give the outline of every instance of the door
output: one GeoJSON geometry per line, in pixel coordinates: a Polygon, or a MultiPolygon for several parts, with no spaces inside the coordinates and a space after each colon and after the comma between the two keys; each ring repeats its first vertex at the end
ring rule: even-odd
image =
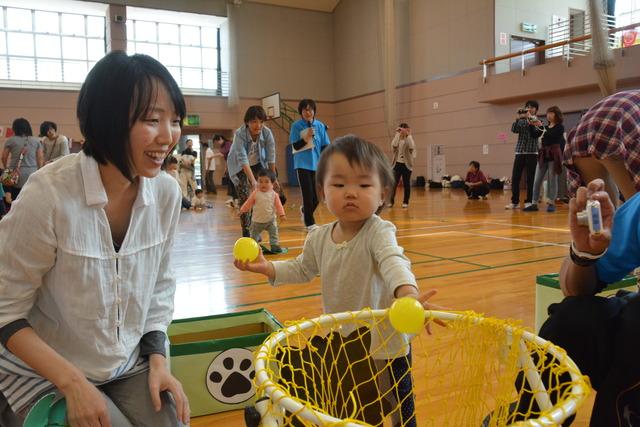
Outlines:
{"type": "MultiPolygon", "coordinates": [[[[569,38],[571,39],[585,35],[585,24],[586,16],[584,10],[574,9],[570,9],[569,12],[570,16],[569,29],[569,38]]],[[[572,57],[575,50],[579,54],[585,54],[587,46],[585,41],[574,43],[569,44],[571,51],[572,57]]]]}
{"type": "MultiPolygon", "coordinates": [[[[516,36],[511,36],[511,40],[510,53],[517,53],[540,46],[545,45],[543,40],[532,39],[516,36]]],[[[544,63],[544,51],[532,53],[524,55],[524,68],[528,68],[532,66],[544,63]]],[[[522,60],[521,56],[510,58],[510,70],[513,71],[522,69],[522,60]]]]}

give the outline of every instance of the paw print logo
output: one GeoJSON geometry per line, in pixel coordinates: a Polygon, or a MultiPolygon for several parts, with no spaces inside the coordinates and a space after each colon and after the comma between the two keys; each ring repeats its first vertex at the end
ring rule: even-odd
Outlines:
{"type": "Polygon", "coordinates": [[[252,382],[255,375],[252,359],[253,355],[251,351],[241,348],[233,348],[222,352],[212,361],[208,369],[206,379],[206,385],[210,394],[217,400],[225,404],[237,404],[248,400],[255,395],[254,387],[252,382]]]}

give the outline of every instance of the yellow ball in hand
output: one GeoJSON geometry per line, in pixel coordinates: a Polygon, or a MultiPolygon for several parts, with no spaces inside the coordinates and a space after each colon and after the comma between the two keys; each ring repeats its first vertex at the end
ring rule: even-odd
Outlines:
{"type": "Polygon", "coordinates": [[[234,245],[233,252],[234,258],[240,261],[247,262],[251,262],[255,260],[258,256],[259,252],[259,246],[255,240],[247,237],[243,237],[238,239],[234,245]]]}
{"type": "Polygon", "coordinates": [[[425,319],[425,311],[421,303],[416,299],[408,297],[403,297],[394,301],[389,310],[389,319],[392,325],[398,332],[410,334],[416,334],[420,332],[424,325],[425,319]]]}

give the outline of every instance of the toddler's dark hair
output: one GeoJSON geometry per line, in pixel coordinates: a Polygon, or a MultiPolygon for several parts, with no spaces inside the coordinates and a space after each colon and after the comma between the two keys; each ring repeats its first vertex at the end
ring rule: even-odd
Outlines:
{"type": "Polygon", "coordinates": [[[203,190],[199,188],[195,190],[195,194],[198,195],[202,194],[203,192],[203,190]]]}
{"type": "Polygon", "coordinates": [[[272,184],[273,183],[276,181],[276,175],[272,170],[268,169],[261,169],[258,173],[258,178],[263,177],[268,177],[272,184]]]}
{"type": "MultiPolygon", "coordinates": [[[[387,196],[389,196],[395,182],[391,167],[387,157],[379,147],[355,135],[346,135],[335,140],[324,149],[319,161],[316,173],[316,186],[321,193],[328,168],[328,164],[332,156],[339,153],[345,156],[351,166],[359,166],[360,168],[377,172],[383,189],[387,190],[387,196]]],[[[385,205],[383,204],[376,213],[380,213],[385,205]]]]}

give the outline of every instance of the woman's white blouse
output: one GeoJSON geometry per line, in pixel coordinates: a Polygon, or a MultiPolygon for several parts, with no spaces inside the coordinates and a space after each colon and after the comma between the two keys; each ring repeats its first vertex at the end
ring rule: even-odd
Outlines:
{"type": "MultiPolygon", "coordinates": [[[[115,251],[105,210],[107,198],[96,160],[81,153],[64,157],[32,174],[8,215],[0,223],[0,328],[18,319],[27,319],[38,335],[56,351],[82,371],[91,381],[104,382],[121,375],[137,357],[140,338],[149,331],[165,332],[172,319],[175,288],[175,279],[170,266],[170,252],[180,212],[180,190],[175,180],[163,172],[153,179],[141,178],[137,197],[133,206],[128,230],[119,252],[115,251]]],[[[27,375],[31,369],[0,345],[0,375],[27,375]]]]}

